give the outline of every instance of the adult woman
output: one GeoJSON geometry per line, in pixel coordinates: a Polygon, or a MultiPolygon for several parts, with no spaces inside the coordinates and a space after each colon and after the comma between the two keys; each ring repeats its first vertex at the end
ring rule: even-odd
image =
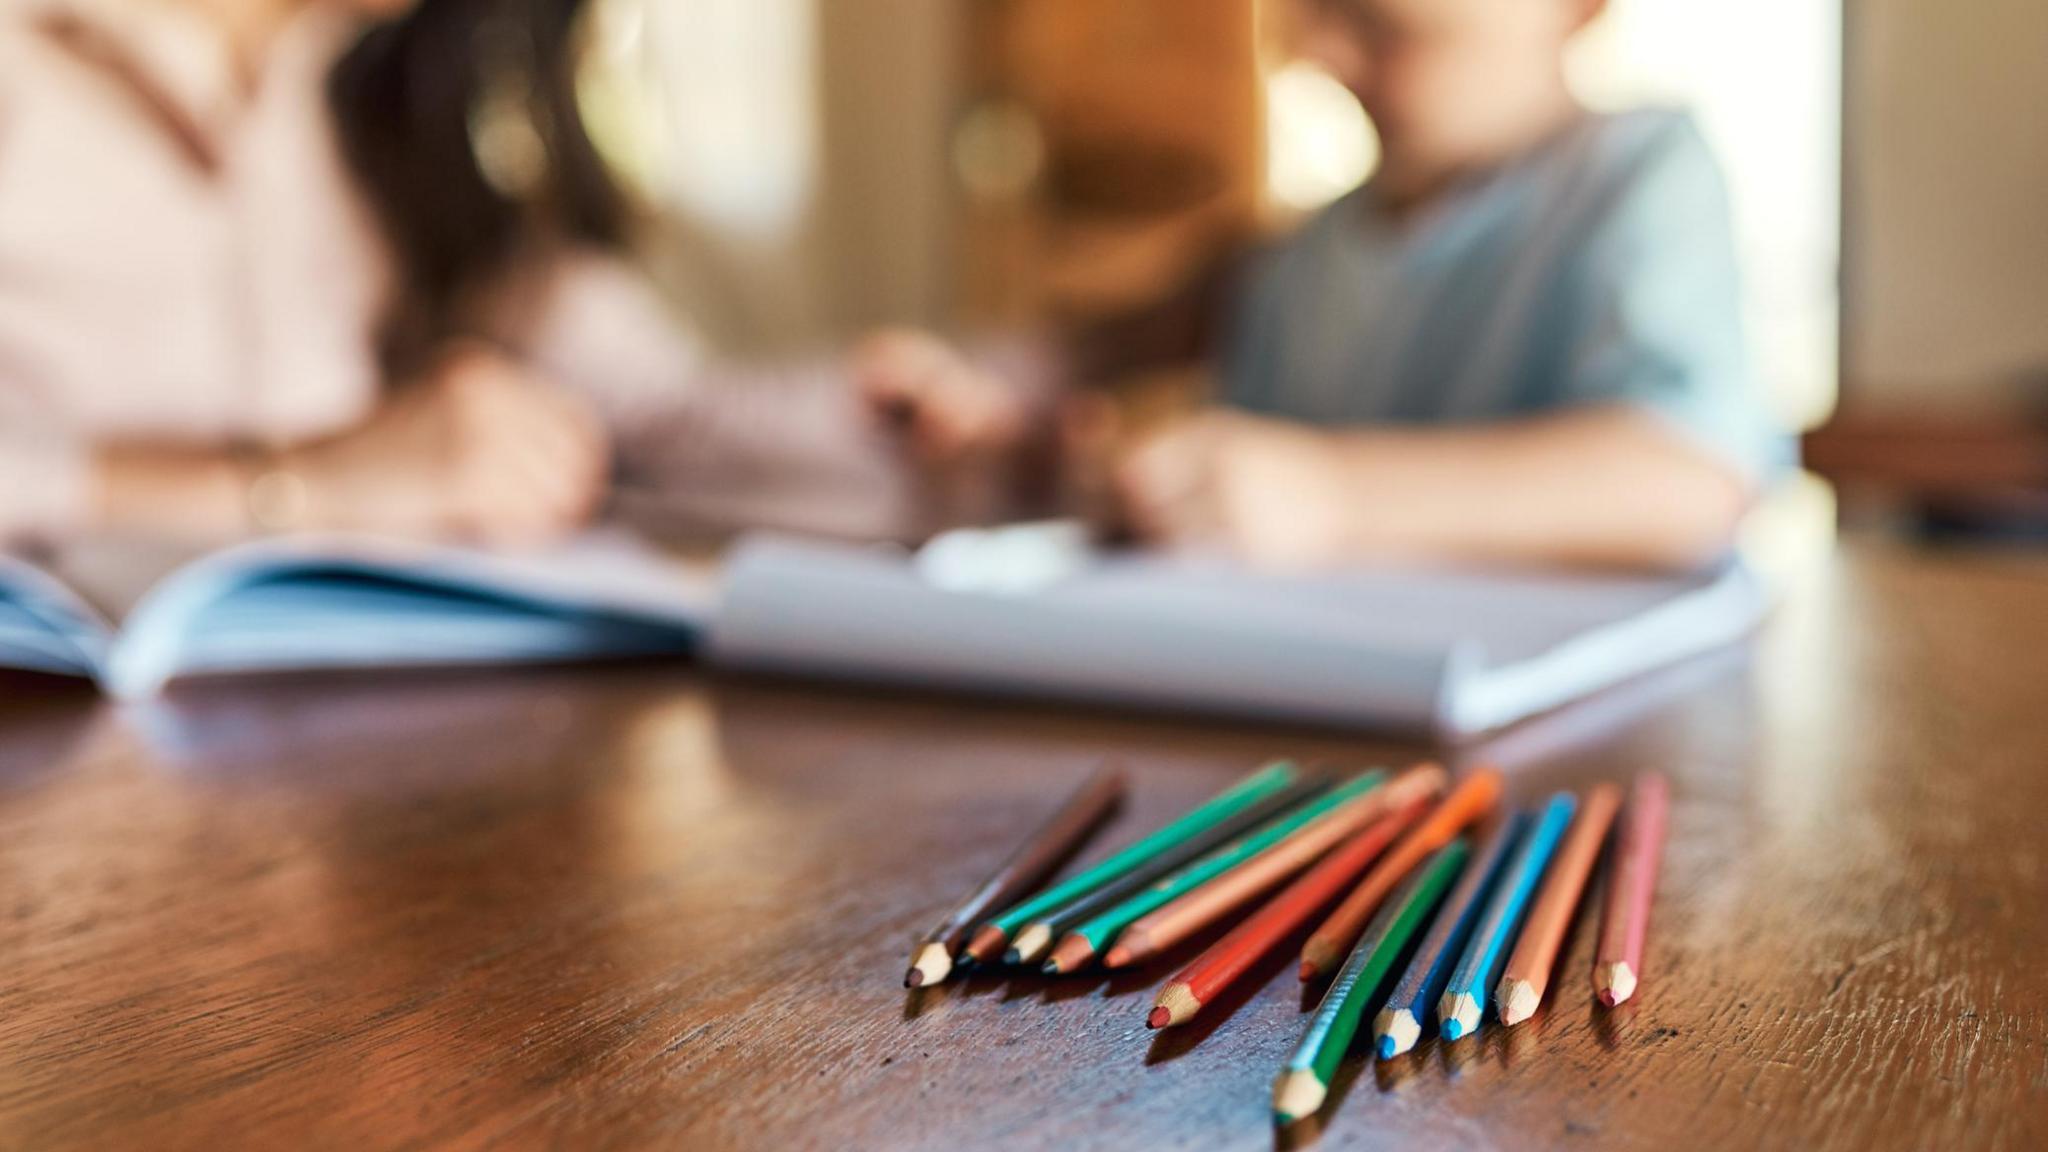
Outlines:
{"type": "Polygon", "coordinates": [[[906,532],[919,516],[917,487],[834,372],[715,369],[617,256],[626,216],[580,124],[573,95],[575,0],[0,0],[0,542],[137,531],[206,543],[271,529],[340,529],[511,542],[542,540],[582,523],[624,483],[701,522],[774,522],[862,534],[906,532]]]}

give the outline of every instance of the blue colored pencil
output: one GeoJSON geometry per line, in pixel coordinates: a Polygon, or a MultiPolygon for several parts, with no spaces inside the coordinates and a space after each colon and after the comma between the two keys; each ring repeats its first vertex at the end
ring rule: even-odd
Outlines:
{"type": "Polygon", "coordinates": [[[1439,1032],[1451,1042],[1478,1030],[1486,1004],[1517,935],[1527,906],[1576,810],[1576,798],[1566,791],[1551,797],[1531,834],[1527,835],[1495,890],[1437,1006],[1439,1032]]]}
{"type": "Polygon", "coordinates": [[[1498,879],[1533,819],[1528,811],[1517,811],[1501,821],[1446,903],[1374,1023],[1375,1045],[1380,1060],[1392,1059],[1412,1049],[1421,1036],[1424,1021],[1449,984],[1454,969],[1498,879]]]}

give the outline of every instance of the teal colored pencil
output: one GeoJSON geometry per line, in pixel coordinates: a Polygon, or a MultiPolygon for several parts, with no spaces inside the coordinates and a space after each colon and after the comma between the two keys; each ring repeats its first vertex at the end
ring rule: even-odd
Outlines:
{"type": "Polygon", "coordinates": [[[1007,910],[982,926],[968,946],[967,954],[977,962],[986,963],[1001,955],[1007,942],[1016,932],[1048,911],[1063,906],[1144,864],[1151,858],[1269,796],[1294,784],[1302,775],[1302,769],[1283,760],[1254,773],[1194,809],[1092,867],[1007,910]]]}
{"type": "Polygon", "coordinates": [[[1289,1125],[1318,1111],[1326,1099],[1331,1082],[1357,1034],[1369,1006],[1403,950],[1422,929],[1465,864],[1471,848],[1462,836],[1437,851],[1405,884],[1402,892],[1380,909],[1323,998],[1299,1048],[1283,1069],[1273,1091],[1276,1122],[1289,1125]]]}
{"type": "Polygon", "coordinates": [[[1270,847],[1338,807],[1381,787],[1388,774],[1376,770],[1335,788],[1179,868],[1137,893],[1067,929],[1044,969],[1054,975],[1070,973],[1088,965],[1126,927],[1177,898],[1196,889],[1270,847]]]}
{"type": "Polygon", "coordinates": [[[1497,885],[1456,969],[1437,1006],[1438,1029],[1445,1040],[1453,1041],[1478,1030],[1491,991],[1510,952],[1530,900],[1576,810],[1576,797],[1562,791],[1551,798],[1497,885]]]}
{"type": "Polygon", "coordinates": [[[1375,1046],[1380,1060],[1391,1059],[1410,1050],[1420,1038],[1427,1015],[1448,986],[1454,970],[1496,884],[1532,819],[1527,811],[1517,811],[1501,821],[1444,906],[1374,1023],[1375,1046]]]}

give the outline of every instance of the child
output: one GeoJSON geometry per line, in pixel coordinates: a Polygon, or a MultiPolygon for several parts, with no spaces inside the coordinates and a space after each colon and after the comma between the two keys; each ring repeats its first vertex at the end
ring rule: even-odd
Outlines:
{"type": "MultiPolygon", "coordinates": [[[[1592,116],[1569,96],[1562,67],[1566,42],[1600,12],[1604,0],[1296,0],[1295,44],[1356,94],[1380,132],[1384,160],[1375,178],[1251,264],[1214,357],[1223,402],[1117,452],[1108,484],[1121,522],[1154,544],[1224,545],[1257,564],[1300,568],[1379,558],[1685,569],[1725,552],[1740,517],[1783,454],[1763,412],[1744,347],[1733,245],[1721,177],[1696,127],[1678,112],[1592,116]]],[[[926,456],[948,457],[1009,447],[1023,423],[992,381],[927,337],[895,333],[870,344],[861,381],[871,399],[910,417],[926,456]]]]}

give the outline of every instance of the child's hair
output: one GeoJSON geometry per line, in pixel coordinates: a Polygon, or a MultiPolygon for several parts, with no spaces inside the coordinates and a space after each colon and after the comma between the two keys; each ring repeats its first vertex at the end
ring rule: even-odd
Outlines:
{"type": "Polygon", "coordinates": [[[616,248],[626,241],[627,217],[623,199],[586,131],[576,100],[576,41],[584,0],[423,0],[410,14],[374,29],[339,62],[329,81],[329,97],[347,159],[396,251],[402,290],[382,338],[387,363],[396,374],[418,365],[434,346],[462,331],[468,304],[536,252],[563,242],[616,248]],[[509,111],[542,153],[542,165],[532,185],[512,188],[486,171],[475,136],[482,117],[509,111]]]}

